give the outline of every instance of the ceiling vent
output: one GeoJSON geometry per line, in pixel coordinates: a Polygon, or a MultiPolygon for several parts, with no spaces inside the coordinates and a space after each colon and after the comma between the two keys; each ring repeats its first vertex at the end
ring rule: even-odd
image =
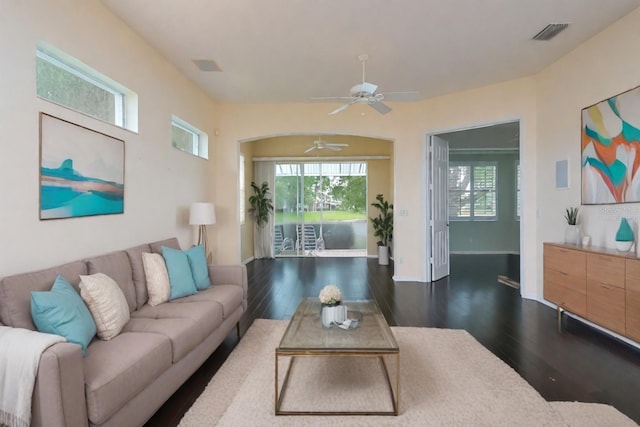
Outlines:
{"type": "Polygon", "coordinates": [[[193,60],[193,62],[201,71],[206,72],[220,72],[222,71],[215,61],[208,59],[204,59],[202,60],[193,60]]]}
{"type": "Polygon", "coordinates": [[[561,32],[567,28],[569,24],[567,23],[553,23],[549,24],[531,39],[541,41],[546,41],[550,40],[556,36],[561,32]]]}

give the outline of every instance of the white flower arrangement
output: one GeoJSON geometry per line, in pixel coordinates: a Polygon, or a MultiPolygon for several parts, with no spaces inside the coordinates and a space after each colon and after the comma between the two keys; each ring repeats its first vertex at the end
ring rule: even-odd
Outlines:
{"type": "Polygon", "coordinates": [[[342,299],[342,295],[340,289],[335,285],[326,285],[320,292],[319,297],[321,304],[327,306],[335,306],[340,304],[342,299]]]}

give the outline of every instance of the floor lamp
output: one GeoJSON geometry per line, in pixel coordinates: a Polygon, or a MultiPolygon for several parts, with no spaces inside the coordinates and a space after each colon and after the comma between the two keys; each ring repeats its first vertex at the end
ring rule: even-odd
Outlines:
{"type": "Polygon", "coordinates": [[[209,250],[206,227],[208,225],[212,225],[216,223],[215,209],[213,203],[199,202],[191,203],[189,225],[198,225],[198,240],[197,244],[203,246],[206,258],[209,263],[211,262],[211,254],[209,250]]]}

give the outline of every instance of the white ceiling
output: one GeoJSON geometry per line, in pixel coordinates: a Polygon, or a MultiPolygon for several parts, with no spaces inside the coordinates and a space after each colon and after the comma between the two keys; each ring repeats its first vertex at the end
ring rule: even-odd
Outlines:
{"type": "Polygon", "coordinates": [[[311,96],[348,96],[350,87],[362,80],[358,54],[368,53],[367,80],[379,86],[378,92],[401,91],[419,91],[423,99],[534,74],[640,5],[640,0],[253,0],[101,0],[180,70],[218,101],[240,103],[308,102],[311,96]],[[569,28],[551,41],[531,41],[533,36],[551,22],[569,22],[569,28]],[[192,59],[214,59],[223,72],[203,73],[193,64],[192,59]]]}

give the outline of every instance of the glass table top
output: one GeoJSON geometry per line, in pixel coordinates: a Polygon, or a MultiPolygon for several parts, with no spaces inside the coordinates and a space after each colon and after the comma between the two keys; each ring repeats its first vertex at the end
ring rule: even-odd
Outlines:
{"type": "MultiPolygon", "coordinates": [[[[343,352],[347,351],[368,352],[382,351],[386,352],[399,350],[397,343],[385,319],[376,303],[370,300],[364,301],[346,301],[342,304],[347,306],[349,312],[358,312],[362,315],[358,328],[343,329],[336,326],[329,328],[323,328],[321,320],[321,304],[318,298],[308,298],[301,301],[288,326],[277,349],[279,351],[300,351],[343,352]]],[[[356,313],[350,313],[349,318],[355,317],[356,313]]]]}

